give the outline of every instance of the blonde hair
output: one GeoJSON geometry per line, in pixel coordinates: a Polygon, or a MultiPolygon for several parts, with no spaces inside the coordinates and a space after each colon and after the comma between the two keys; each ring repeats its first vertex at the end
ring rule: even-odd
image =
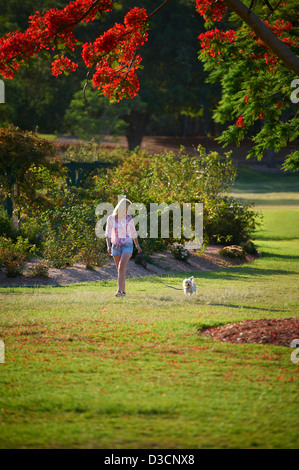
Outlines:
{"type": "Polygon", "coordinates": [[[116,216],[118,216],[119,211],[121,214],[121,215],[125,215],[124,212],[124,203],[126,211],[127,209],[132,203],[129,199],[125,198],[122,198],[115,207],[113,211],[113,215],[116,216]]]}

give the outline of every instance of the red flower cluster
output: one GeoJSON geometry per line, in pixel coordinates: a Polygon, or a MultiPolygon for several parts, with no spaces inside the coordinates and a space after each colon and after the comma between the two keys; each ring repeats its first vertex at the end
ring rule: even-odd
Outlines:
{"type": "MultiPolygon", "coordinates": [[[[198,38],[201,42],[201,46],[204,52],[212,57],[216,57],[216,55],[221,55],[221,48],[219,46],[225,42],[236,43],[236,31],[230,30],[225,32],[215,29],[199,35],[198,38]]],[[[272,25],[266,20],[265,24],[280,40],[288,45],[292,45],[299,48],[299,38],[286,36],[290,31],[294,30],[294,26],[289,21],[281,20],[277,20],[272,25]]],[[[248,58],[255,60],[259,60],[263,59],[269,67],[269,70],[273,71],[279,64],[279,58],[268,49],[260,38],[253,39],[262,52],[258,53],[253,53],[248,55],[248,58]]],[[[220,2],[211,0],[197,0],[197,9],[201,8],[202,12],[207,5],[217,6],[220,8],[220,2]]],[[[255,33],[251,31],[250,36],[255,37],[255,33]]],[[[243,54],[243,50],[239,50],[239,54],[243,54]]]]}
{"type": "Polygon", "coordinates": [[[243,128],[247,127],[245,126],[245,122],[243,116],[241,116],[237,119],[236,124],[236,126],[243,128]]]}
{"type": "MultiPolygon", "coordinates": [[[[277,20],[271,25],[266,19],[265,24],[282,42],[288,45],[292,45],[298,48],[299,44],[299,38],[293,39],[289,37],[286,37],[286,34],[294,29],[294,26],[288,21],[281,20],[277,20]]],[[[266,49],[266,52],[260,54],[256,54],[252,56],[252,58],[259,59],[264,58],[266,64],[270,66],[270,71],[280,63],[278,57],[268,50],[263,42],[260,38],[256,38],[255,43],[262,49],[266,49]]],[[[255,36],[255,32],[251,32],[250,35],[255,36]]]]}
{"type": "MultiPolygon", "coordinates": [[[[52,74],[58,75],[65,71],[75,71],[78,66],[64,55],[64,51],[74,51],[79,44],[73,32],[74,27],[81,22],[93,21],[100,13],[112,11],[114,0],[73,0],[65,8],[59,9],[54,8],[42,13],[38,11],[29,18],[29,26],[25,32],[15,31],[0,38],[0,74],[5,78],[13,78],[21,63],[39,54],[44,49],[62,49],[61,54],[52,64],[52,74]]],[[[116,24],[92,43],[85,43],[82,48],[82,56],[87,67],[95,67],[96,70],[93,77],[93,86],[98,88],[112,100],[117,101],[125,97],[133,97],[138,93],[139,87],[136,71],[140,65],[142,58],[136,53],[147,39],[147,29],[148,17],[145,9],[136,7],[130,10],[125,17],[124,24],[116,24]]],[[[232,30],[222,31],[215,29],[199,35],[203,52],[212,57],[221,54],[221,44],[228,42],[236,44],[236,32],[232,30]]],[[[223,0],[196,0],[196,10],[207,20],[220,21],[225,13],[227,8],[223,0]]],[[[286,44],[299,47],[299,39],[287,33],[295,29],[289,21],[277,20],[271,25],[265,20],[266,25],[286,44]]],[[[250,33],[254,39],[261,52],[260,54],[252,54],[248,57],[255,59],[264,59],[271,69],[278,64],[278,59],[269,51],[261,40],[255,37],[255,33],[250,33]]]]}
{"type": "Polygon", "coordinates": [[[220,0],[196,0],[196,8],[197,12],[201,14],[204,18],[205,20],[220,21],[225,13],[227,8],[225,4],[220,0]]]}
{"type": "MultiPolygon", "coordinates": [[[[222,31],[217,29],[208,31],[199,35],[198,38],[201,42],[201,46],[204,52],[215,58],[216,53],[217,43],[220,44],[228,41],[231,43],[235,44],[236,40],[236,33],[234,30],[222,31]]],[[[220,54],[219,50],[217,54],[220,54]]]]}
{"type": "Polygon", "coordinates": [[[124,24],[115,24],[114,27],[108,30],[93,43],[87,43],[82,46],[83,49],[82,56],[87,67],[96,66],[96,71],[93,76],[93,86],[102,90],[103,94],[107,96],[114,101],[118,101],[124,97],[129,97],[133,98],[137,93],[139,89],[139,83],[136,75],[136,71],[142,59],[136,52],[147,40],[147,14],[145,9],[135,7],[125,17],[124,24]]]}
{"type": "MultiPolygon", "coordinates": [[[[298,44],[299,39],[297,37],[297,41],[293,40],[289,37],[285,37],[285,33],[286,33],[293,30],[294,26],[288,21],[280,20],[276,20],[274,24],[271,25],[266,19],[265,24],[280,40],[289,44],[294,44],[294,45],[298,44]]],[[[260,38],[258,38],[254,41],[260,46],[264,46],[264,44],[260,38]]],[[[249,35],[253,36],[256,34],[252,31],[249,35]]]]}
{"type": "Polygon", "coordinates": [[[286,32],[290,31],[294,29],[293,25],[288,21],[280,20],[276,20],[274,24],[272,25],[271,26],[267,20],[264,21],[265,25],[272,30],[273,33],[278,36],[285,32],[286,32]]]}
{"type": "Polygon", "coordinates": [[[66,72],[74,71],[77,69],[78,65],[66,57],[65,56],[61,56],[61,57],[55,60],[52,64],[52,73],[54,76],[58,76],[60,74],[65,71],[66,72]]]}
{"type": "Polygon", "coordinates": [[[260,111],[256,110],[254,112],[253,110],[253,115],[257,117],[259,119],[264,120],[264,119],[266,115],[265,111],[261,110],[260,111]]]}
{"type": "Polygon", "coordinates": [[[29,28],[24,32],[17,31],[8,34],[0,39],[0,74],[7,78],[13,78],[22,61],[28,60],[35,55],[38,55],[42,49],[55,49],[60,43],[67,49],[74,50],[77,45],[77,41],[73,33],[73,29],[78,22],[85,21],[83,22],[93,21],[98,13],[112,10],[112,0],[75,0],[70,3],[63,9],[51,9],[44,13],[38,11],[29,18],[29,28]]]}

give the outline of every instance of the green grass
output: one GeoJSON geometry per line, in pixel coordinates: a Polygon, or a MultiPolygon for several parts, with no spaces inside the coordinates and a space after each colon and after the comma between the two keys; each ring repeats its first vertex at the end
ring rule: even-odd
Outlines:
{"type": "Polygon", "coordinates": [[[57,139],[57,135],[55,134],[39,134],[39,137],[45,139],[51,140],[55,140],[57,139]]]}
{"type": "Polygon", "coordinates": [[[232,195],[242,200],[254,201],[256,205],[299,205],[299,194],[298,190],[299,186],[299,177],[298,172],[293,173],[277,172],[269,172],[252,168],[247,166],[240,166],[238,169],[238,175],[234,186],[232,195]]]}
{"type": "MultiPolygon", "coordinates": [[[[5,364],[0,364],[0,448],[71,448],[144,449],[249,448],[297,448],[299,443],[298,426],[298,366],[290,362],[291,348],[266,345],[220,343],[199,335],[200,328],[255,318],[286,318],[298,316],[298,217],[299,205],[259,205],[264,215],[264,226],[256,235],[256,243],[262,254],[261,258],[249,264],[223,270],[195,273],[199,294],[196,298],[185,298],[182,293],[166,287],[156,277],[127,280],[127,298],[115,298],[116,285],[115,281],[48,288],[0,288],[1,330],[0,338],[4,340],[6,348],[5,364]]],[[[185,273],[166,276],[168,284],[180,287],[185,273]]]]}

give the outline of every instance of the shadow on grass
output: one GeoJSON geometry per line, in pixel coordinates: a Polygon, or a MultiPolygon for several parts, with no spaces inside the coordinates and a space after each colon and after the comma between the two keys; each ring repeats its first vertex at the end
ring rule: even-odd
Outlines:
{"type": "MultiPolygon", "coordinates": [[[[258,210],[260,208],[257,206],[296,206],[299,204],[299,200],[297,199],[274,199],[270,200],[266,199],[260,199],[259,200],[258,195],[254,199],[254,203],[258,210]]],[[[251,200],[253,198],[247,198],[243,196],[238,197],[236,198],[244,200],[245,201],[251,200]]]]}
{"type": "Polygon", "coordinates": [[[278,258],[280,259],[294,261],[299,259],[299,255],[287,255],[278,253],[274,253],[263,251],[263,257],[264,259],[269,258],[269,259],[278,258]]]}
{"type": "MultiPolygon", "coordinates": [[[[271,233],[272,234],[268,236],[263,234],[258,236],[258,241],[294,241],[298,241],[298,238],[294,237],[293,235],[287,236],[280,236],[278,235],[276,236],[271,233]]],[[[264,251],[263,254],[264,256],[264,251]]]]}
{"type": "MultiPolygon", "coordinates": [[[[272,269],[260,268],[247,265],[244,267],[235,267],[229,268],[210,271],[200,271],[180,272],[172,273],[171,275],[167,275],[159,276],[165,280],[178,278],[182,280],[191,276],[194,276],[195,280],[205,279],[210,280],[248,280],[254,278],[277,275],[283,275],[298,274],[298,272],[296,271],[281,269],[272,269]]],[[[150,282],[159,282],[159,278],[154,275],[150,282]]],[[[294,259],[291,255],[289,259],[294,259]]],[[[274,257],[276,255],[271,255],[274,257]]],[[[286,259],[288,257],[283,257],[286,259]]]]}
{"type": "Polygon", "coordinates": [[[268,172],[258,168],[251,168],[247,165],[239,165],[237,175],[233,189],[250,192],[251,191],[264,193],[273,192],[297,192],[298,189],[299,175],[295,173],[287,173],[282,171],[274,172],[268,172]]]}
{"type": "Polygon", "coordinates": [[[210,306],[213,306],[226,307],[241,310],[239,309],[244,309],[261,311],[270,312],[275,314],[275,312],[281,313],[282,311],[286,311],[286,310],[270,308],[258,307],[252,306],[240,305],[228,304],[224,302],[222,303],[208,302],[209,307],[210,306]]]}

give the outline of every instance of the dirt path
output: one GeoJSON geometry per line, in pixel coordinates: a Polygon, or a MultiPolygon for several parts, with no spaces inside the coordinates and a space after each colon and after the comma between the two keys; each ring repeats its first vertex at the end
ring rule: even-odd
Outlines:
{"type": "MultiPolygon", "coordinates": [[[[181,271],[197,271],[221,269],[235,265],[242,264],[242,261],[225,258],[218,253],[222,246],[207,246],[204,253],[200,254],[191,254],[188,263],[176,260],[170,252],[156,253],[152,256],[155,264],[148,264],[146,268],[135,263],[133,259],[129,260],[127,271],[127,278],[169,274],[181,271]]],[[[105,280],[117,280],[117,273],[113,258],[111,258],[108,263],[101,267],[97,267],[93,270],[86,269],[84,265],[79,264],[63,269],[49,268],[49,278],[35,278],[30,276],[28,271],[33,263],[26,263],[23,275],[13,278],[8,278],[3,268],[0,272],[0,286],[50,286],[65,285],[86,282],[97,282],[105,280]]],[[[255,258],[247,255],[247,262],[255,258]]]]}

